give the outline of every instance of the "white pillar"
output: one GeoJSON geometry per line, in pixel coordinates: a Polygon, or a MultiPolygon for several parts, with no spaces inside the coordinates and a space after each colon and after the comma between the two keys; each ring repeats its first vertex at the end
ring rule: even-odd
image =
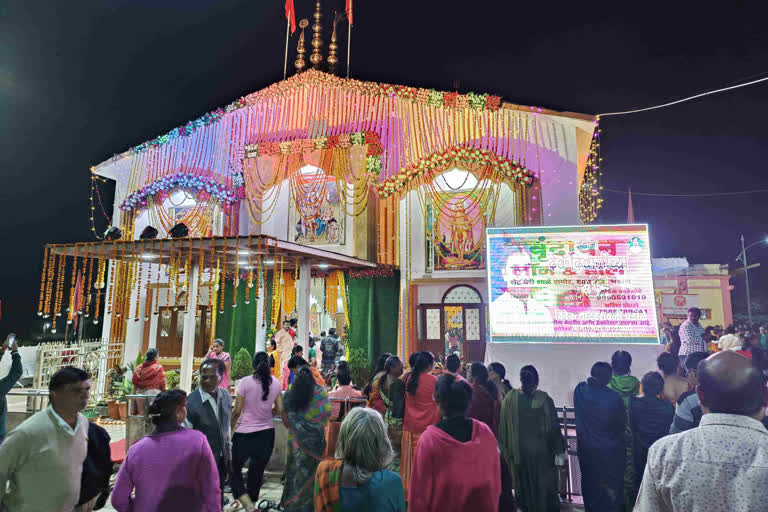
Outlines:
{"type": "Polygon", "coordinates": [[[191,392],[192,378],[194,359],[194,351],[196,323],[198,284],[198,278],[200,271],[198,262],[191,265],[191,273],[189,277],[187,295],[189,297],[188,306],[184,315],[184,322],[180,368],[180,380],[179,387],[188,393],[191,392]]]}
{"type": "Polygon", "coordinates": [[[262,326],[264,310],[265,303],[264,305],[265,297],[264,299],[265,289],[263,285],[257,290],[258,298],[256,306],[257,310],[256,327],[255,352],[264,351],[266,350],[266,332],[267,328],[266,325],[262,326]]]}
{"type": "Polygon", "coordinates": [[[298,344],[305,348],[305,359],[308,359],[308,351],[307,342],[310,330],[309,328],[310,316],[310,307],[311,263],[310,259],[302,259],[300,263],[298,288],[297,293],[298,330],[297,337],[298,344]]]}

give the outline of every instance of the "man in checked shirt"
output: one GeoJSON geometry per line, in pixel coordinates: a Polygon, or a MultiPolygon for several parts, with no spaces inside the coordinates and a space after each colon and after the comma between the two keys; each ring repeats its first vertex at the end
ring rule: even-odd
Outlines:
{"type": "Polygon", "coordinates": [[[701,315],[701,310],[696,307],[691,307],[687,313],[687,320],[680,325],[679,332],[681,343],[679,354],[680,364],[681,368],[685,368],[685,360],[688,355],[697,352],[708,352],[708,343],[704,338],[705,330],[699,322],[701,315]]]}

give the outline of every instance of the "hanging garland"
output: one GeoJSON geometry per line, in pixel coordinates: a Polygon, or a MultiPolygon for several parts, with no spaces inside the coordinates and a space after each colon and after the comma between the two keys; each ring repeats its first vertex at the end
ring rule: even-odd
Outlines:
{"type": "Polygon", "coordinates": [[[407,189],[409,185],[414,179],[421,178],[431,181],[440,173],[454,165],[458,167],[467,166],[476,166],[489,167],[493,172],[495,179],[517,183],[530,187],[535,179],[533,172],[517,163],[507,160],[491,151],[467,147],[452,147],[403,168],[400,172],[378,185],[378,193],[380,197],[386,198],[407,189]]]}
{"type": "Polygon", "coordinates": [[[322,86],[345,89],[350,92],[358,92],[367,96],[377,96],[392,97],[418,104],[451,109],[470,109],[478,112],[487,111],[495,112],[501,108],[501,96],[473,93],[461,94],[393,84],[360,81],[352,79],[347,79],[314,70],[308,70],[237,100],[223,108],[218,108],[165,134],[129,149],[130,154],[140,154],[154,147],[160,146],[183,137],[188,137],[200,129],[219,122],[228,113],[253,105],[266,98],[284,96],[310,86],[322,86]]]}
{"type": "Polygon", "coordinates": [[[196,190],[203,194],[200,203],[210,197],[216,199],[227,205],[243,198],[243,188],[237,188],[232,190],[213,179],[193,174],[180,173],[163,177],[145,186],[129,195],[120,205],[120,210],[129,211],[135,208],[147,206],[148,197],[153,197],[158,194],[168,194],[175,189],[196,190]]]}
{"type": "Polygon", "coordinates": [[[237,183],[244,182],[243,159],[269,156],[278,157],[289,155],[298,155],[302,156],[310,152],[318,150],[332,150],[336,148],[348,149],[354,146],[360,146],[367,145],[366,172],[375,174],[377,180],[381,171],[381,157],[383,150],[380,135],[373,131],[365,131],[354,133],[319,137],[312,139],[303,139],[280,142],[266,142],[239,147],[235,151],[235,157],[229,160],[230,168],[230,176],[236,177],[237,183]]]}

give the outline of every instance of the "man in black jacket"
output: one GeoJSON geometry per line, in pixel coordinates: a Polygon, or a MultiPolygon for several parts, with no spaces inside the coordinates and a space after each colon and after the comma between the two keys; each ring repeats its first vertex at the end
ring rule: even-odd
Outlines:
{"type": "Polygon", "coordinates": [[[222,360],[208,358],[200,365],[200,384],[198,388],[187,396],[187,421],[191,427],[204,433],[207,438],[217,464],[222,492],[222,504],[226,503],[223,490],[231,464],[231,442],[230,423],[232,411],[232,400],[229,390],[218,387],[227,368],[222,360]]]}
{"type": "MultiPolygon", "coordinates": [[[[7,404],[6,395],[13,387],[22,375],[23,371],[21,360],[18,350],[18,345],[16,341],[11,348],[11,357],[12,359],[10,371],[4,378],[0,379],[0,445],[7,434],[6,426],[7,414],[7,404]]],[[[9,335],[3,344],[0,348],[0,361],[9,347],[9,343],[12,337],[15,341],[15,335],[9,335]]]]}
{"type": "Polygon", "coordinates": [[[76,512],[89,512],[103,508],[110,493],[109,483],[113,470],[113,464],[111,458],[110,437],[105,429],[93,422],[89,422],[87,455],[83,463],[80,495],[76,512]]]}

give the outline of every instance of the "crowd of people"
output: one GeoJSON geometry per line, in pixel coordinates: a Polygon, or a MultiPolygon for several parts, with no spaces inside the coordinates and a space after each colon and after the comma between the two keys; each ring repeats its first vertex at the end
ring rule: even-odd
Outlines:
{"type": "MultiPolygon", "coordinates": [[[[131,446],[110,490],[109,436],[80,413],[88,402],[89,376],[81,369],[65,366],[50,381],[50,405],[10,432],[0,447],[0,503],[9,511],[96,511],[109,498],[117,511],[200,510],[256,510],[267,465],[275,447],[275,418],[280,418],[287,432],[281,508],[288,512],[387,511],[437,512],[466,510],[543,512],[561,510],[561,470],[568,461],[567,445],[554,403],[534,366],[523,365],[513,386],[502,363],[463,362],[453,353],[440,365],[431,352],[415,352],[405,364],[394,354],[379,355],[368,382],[354,382],[348,362],[324,357],[338,350],[338,340],[320,341],[320,357],[311,345],[306,360],[295,344],[284,354],[277,342],[252,358],[253,374],[236,382],[234,398],[227,383],[229,368],[221,342],[199,366],[199,386],[191,393],[161,387],[152,350],[136,372],[155,396],[147,412],[156,428],[131,446]],[[332,387],[320,372],[319,365],[334,374],[332,387]],[[223,499],[226,486],[232,489],[233,504],[223,499]]],[[[758,345],[713,351],[695,309],[681,326],[679,350],[660,353],[657,369],[638,378],[632,374],[632,355],[623,349],[592,365],[589,377],[574,387],[574,404],[578,463],[585,509],[594,512],[730,510],[739,511],[768,510],[768,433],[766,376],[758,345]]]]}

